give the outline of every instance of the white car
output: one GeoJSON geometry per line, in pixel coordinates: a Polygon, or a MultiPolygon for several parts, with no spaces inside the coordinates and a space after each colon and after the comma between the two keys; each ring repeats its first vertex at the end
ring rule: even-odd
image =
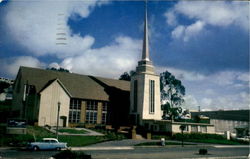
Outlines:
{"type": "Polygon", "coordinates": [[[27,148],[30,149],[35,150],[33,151],[42,150],[52,150],[50,149],[60,150],[66,148],[67,148],[67,143],[63,143],[58,141],[57,139],[53,138],[42,138],[44,139],[40,142],[32,142],[28,144],[27,148]]]}

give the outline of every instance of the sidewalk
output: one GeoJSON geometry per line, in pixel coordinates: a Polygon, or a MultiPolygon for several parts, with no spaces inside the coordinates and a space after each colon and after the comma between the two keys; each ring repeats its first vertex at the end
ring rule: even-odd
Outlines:
{"type": "MultiPolygon", "coordinates": [[[[63,132],[65,133],[58,132],[59,135],[63,135],[76,136],[104,136],[104,134],[88,129],[84,128],[75,128],[73,129],[79,130],[83,130],[87,132],[88,133],[82,134],[74,134],[63,132]]],[[[51,128],[51,129],[46,128],[47,130],[53,133],[57,133],[56,132],[55,128],[51,128]]]]}

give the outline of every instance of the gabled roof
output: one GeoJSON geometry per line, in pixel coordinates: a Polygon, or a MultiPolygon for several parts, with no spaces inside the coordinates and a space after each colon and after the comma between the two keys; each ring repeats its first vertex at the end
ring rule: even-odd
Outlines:
{"type": "MultiPolygon", "coordinates": [[[[19,74],[21,74],[22,80],[26,83],[27,81],[29,85],[34,85],[36,89],[36,92],[40,92],[46,85],[49,81],[57,79],[59,80],[72,96],[72,98],[88,99],[108,101],[109,99],[109,95],[105,92],[104,87],[99,84],[89,76],[72,73],[62,72],[57,71],[40,69],[36,68],[24,67],[21,66],[19,70],[19,74]]],[[[107,86],[114,87],[123,91],[130,91],[130,82],[119,80],[103,78],[99,77],[94,78],[106,84],[107,86]]]]}
{"type": "Polygon", "coordinates": [[[48,81],[48,82],[38,93],[44,92],[42,91],[44,90],[52,84],[52,83],[57,82],[58,82],[58,83],[62,88],[68,95],[69,97],[73,97],[72,96],[70,93],[60,80],[58,78],[53,80],[48,81]]]}

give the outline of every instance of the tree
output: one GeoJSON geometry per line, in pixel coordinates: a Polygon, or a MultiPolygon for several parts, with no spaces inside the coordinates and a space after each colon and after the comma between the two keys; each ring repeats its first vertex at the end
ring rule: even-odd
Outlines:
{"type": "Polygon", "coordinates": [[[125,72],[120,76],[119,80],[131,81],[131,76],[136,72],[132,70],[128,73],[129,72],[125,72]]]}
{"type": "Polygon", "coordinates": [[[177,116],[182,112],[182,110],[180,106],[184,101],[183,97],[185,94],[185,88],[180,80],[176,79],[174,75],[167,71],[166,71],[160,74],[160,83],[161,99],[163,114],[163,116],[170,115],[168,116],[172,119],[177,116]]]}
{"type": "Polygon", "coordinates": [[[129,72],[125,72],[120,76],[119,80],[131,81],[131,78],[129,74],[127,73],[129,72]]]}
{"type": "Polygon", "coordinates": [[[70,73],[71,72],[67,69],[60,67],[61,68],[49,67],[51,68],[47,68],[47,70],[50,70],[62,72],[66,72],[70,73]]]}
{"type": "Polygon", "coordinates": [[[9,88],[11,84],[8,83],[3,81],[0,81],[0,93],[4,92],[4,89],[8,88],[8,86],[9,88]]]}

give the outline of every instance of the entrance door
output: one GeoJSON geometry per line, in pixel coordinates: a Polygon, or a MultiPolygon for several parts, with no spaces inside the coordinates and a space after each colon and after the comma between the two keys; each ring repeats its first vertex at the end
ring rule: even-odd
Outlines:
{"type": "Polygon", "coordinates": [[[65,116],[61,116],[60,119],[60,125],[64,127],[66,127],[67,117],[65,116]]]}

